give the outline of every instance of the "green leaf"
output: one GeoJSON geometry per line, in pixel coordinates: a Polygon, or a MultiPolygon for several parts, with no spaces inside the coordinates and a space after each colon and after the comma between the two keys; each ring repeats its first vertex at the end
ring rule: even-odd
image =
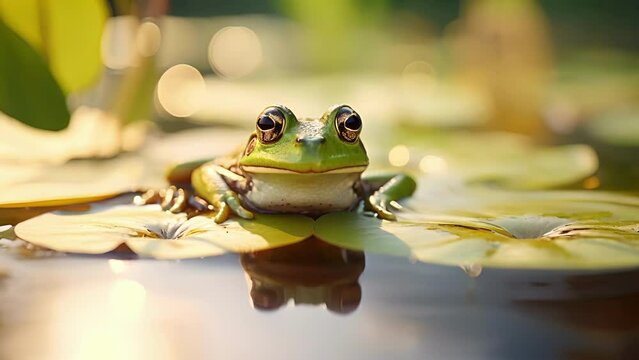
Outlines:
{"type": "Polygon", "coordinates": [[[159,259],[178,259],[220,255],[227,252],[250,252],[282,246],[298,242],[312,235],[313,229],[313,219],[299,215],[272,215],[258,214],[254,220],[248,221],[232,219],[218,225],[208,216],[198,216],[188,219],[185,214],[175,214],[163,211],[157,205],[139,206],[127,205],[98,210],[87,213],[68,213],[61,212],[44,214],[18,224],[14,231],[19,238],[36,245],[58,251],[78,253],[99,254],[113,250],[124,243],[140,256],[147,256],[159,259]]]}
{"type": "Polygon", "coordinates": [[[0,46],[3,50],[3,54],[0,58],[0,111],[31,126],[47,130],[61,130],[68,126],[70,116],[66,103],[65,96],[40,56],[23,40],[0,19],[0,46]]]}
{"type": "Polygon", "coordinates": [[[45,58],[54,76],[66,92],[76,91],[91,85],[96,81],[103,68],[100,56],[101,35],[108,15],[108,11],[105,0],[67,0],[63,2],[52,0],[0,0],[0,13],[6,24],[24,39],[45,58]]]}

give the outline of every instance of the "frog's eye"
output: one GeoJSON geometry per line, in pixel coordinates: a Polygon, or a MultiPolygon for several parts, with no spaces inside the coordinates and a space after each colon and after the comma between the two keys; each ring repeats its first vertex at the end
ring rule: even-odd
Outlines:
{"type": "Polygon", "coordinates": [[[336,118],[336,127],[339,135],[341,139],[347,142],[354,142],[357,140],[362,128],[362,121],[360,116],[353,110],[347,106],[343,106],[338,112],[336,118]]]}
{"type": "Polygon", "coordinates": [[[284,127],[285,118],[282,112],[276,108],[268,108],[258,117],[256,125],[256,133],[261,143],[271,143],[277,141],[282,135],[284,127]]]}

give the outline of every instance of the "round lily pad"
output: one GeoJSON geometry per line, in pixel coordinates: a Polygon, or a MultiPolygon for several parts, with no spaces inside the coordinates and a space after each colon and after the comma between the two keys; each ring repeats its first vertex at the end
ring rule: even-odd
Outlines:
{"type": "Polygon", "coordinates": [[[591,198],[581,192],[570,192],[561,201],[548,197],[545,203],[539,199],[536,207],[531,208],[539,213],[547,212],[555,215],[532,215],[526,201],[527,193],[518,193],[519,198],[511,198],[510,211],[491,211],[491,206],[481,208],[487,200],[481,197],[470,198],[466,203],[451,201],[446,208],[436,206],[419,212],[406,211],[399,214],[399,221],[391,222],[361,215],[356,213],[337,213],[325,215],[316,221],[315,235],[332,244],[351,249],[400,256],[408,256],[417,260],[432,263],[463,266],[474,264],[496,267],[554,269],[584,269],[630,267],[639,266],[639,207],[633,205],[637,199],[630,197],[607,196],[595,193],[591,198]],[[463,208],[468,204],[474,204],[475,209],[463,208]],[[472,212],[472,216],[463,216],[463,211],[472,212]],[[592,210],[599,210],[598,217],[593,216],[592,210]]]}
{"type": "Polygon", "coordinates": [[[406,149],[404,160],[398,164],[421,171],[426,177],[448,177],[470,184],[497,185],[504,188],[532,190],[553,188],[575,184],[594,173],[598,168],[598,158],[594,150],[589,145],[538,146],[525,136],[506,133],[488,132],[480,133],[458,132],[429,132],[404,129],[396,132],[394,136],[386,136],[378,141],[388,146],[379,146],[371,151],[372,158],[379,163],[387,157],[391,165],[399,166],[393,163],[392,154],[387,150],[400,146],[406,149]]]}
{"type": "Polygon", "coordinates": [[[14,231],[19,238],[39,246],[62,252],[97,254],[108,252],[124,244],[139,255],[163,259],[178,259],[220,255],[227,252],[248,252],[288,245],[302,240],[313,234],[313,219],[299,215],[268,215],[260,214],[253,220],[233,219],[217,225],[211,218],[202,215],[187,219],[186,214],[175,214],[163,211],[156,205],[139,206],[125,205],[83,213],[65,213],[61,212],[44,214],[18,224],[14,231]]]}

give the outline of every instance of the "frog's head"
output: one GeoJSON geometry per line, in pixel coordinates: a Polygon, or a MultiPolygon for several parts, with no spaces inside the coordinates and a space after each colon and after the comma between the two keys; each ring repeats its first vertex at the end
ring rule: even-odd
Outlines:
{"type": "Polygon", "coordinates": [[[361,118],[352,108],[346,105],[332,106],[320,119],[299,119],[285,106],[269,106],[258,116],[255,131],[250,137],[239,164],[246,172],[257,173],[360,173],[368,166],[368,157],[359,136],[362,128],[361,118]]]}

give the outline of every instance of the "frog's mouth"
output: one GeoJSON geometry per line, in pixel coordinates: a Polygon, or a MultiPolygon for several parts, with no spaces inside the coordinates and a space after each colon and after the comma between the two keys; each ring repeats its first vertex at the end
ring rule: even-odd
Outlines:
{"type": "Polygon", "coordinates": [[[303,170],[295,170],[278,168],[274,167],[258,166],[242,166],[241,168],[246,172],[256,174],[297,174],[301,175],[306,174],[345,174],[360,173],[364,171],[367,167],[366,165],[361,165],[357,166],[351,166],[332,169],[322,170],[313,169],[303,170]]]}

